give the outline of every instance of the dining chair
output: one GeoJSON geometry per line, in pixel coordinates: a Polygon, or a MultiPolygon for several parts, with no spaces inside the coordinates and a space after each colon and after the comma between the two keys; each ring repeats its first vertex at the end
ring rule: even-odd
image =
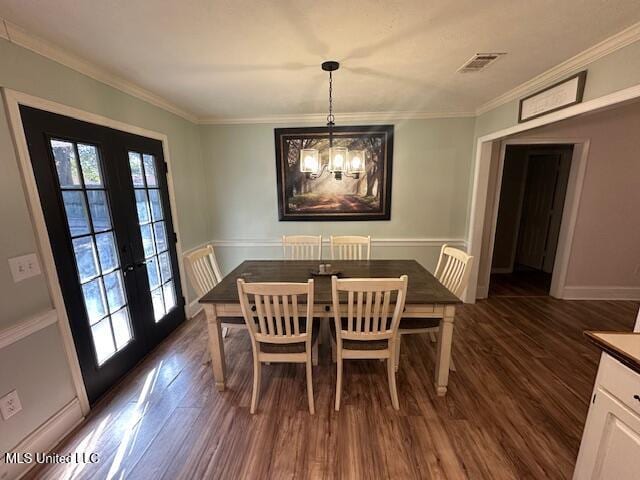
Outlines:
{"type": "Polygon", "coordinates": [[[282,238],[283,251],[285,259],[296,260],[320,260],[322,255],[322,236],[302,235],[283,235],[282,238]]]}
{"type": "MultiPolygon", "coordinates": [[[[474,257],[467,254],[461,250],[449,246],[445,243],[441,249],[439,260],[434,275],[445,287],[455,295],[460,298],[467,287],[474,257]]],[[[437,338],[436,334],[440,327],[441,318],[412,318],[408,317],[401,319],[397,339],[397,345],[395,351],[395,356],[396,371],[399,367],[401,340],[403,335],[423,333],[428,333],[432,342],[437,342],[437,338]]],[[[451,370],[455,371],[455,363],[451,360],[451,370]]]]}
{"type": "Polygon", "coordinates": [[[334,320],[331,330],[335,348],[337,371],[335,410],[339,412],[341,399],[343,368],[343,359],[386,359],[388,380],[391,399],[394,409],[399,409],[395,372],[395,359],[394,352],[398,328],[406,297],[408,277],[404,275],[399,278],[361,279],[342,279],[332,276],[332,297],[334,320]],[[340,304],[341,300],[347,304],[340,304]]]}
{"type": "Polygon", "coordinates": [[[247,283],[242,279],[238,279],[237,284],[242,313],[250,334],[253,353],[254,372],[252,397],[250,410],[252,414],[256,411],[261,386],[261,364],[274,362],[295,363],[306,363],[307,395],[310,414],[315,414],[312,377],[312,365],[317,364],[317,352],[318,324],[313,322],[314,300],[314,279],[309,279],[307,283],[281,283],[277,282],[261,283],[247,283]]]}
{"type": "Polygon", "coordinates": [[[332,260],[369,260],[371,251],[371,236],[330,236],[330,248],[332,260]]]}
{"type": "MultiPolygon", "coordinates": [[[[221,281],[223,277],[216,258],[213,246],[209,244],[190,252],[184,255],[185,265],[189,282],[199,299],[207,293],[221,281]]],[[[224,328],[223,336],[227,336],[228,328],[245,328],[244,317],[223,317],[220,322],[224,328]]]]}

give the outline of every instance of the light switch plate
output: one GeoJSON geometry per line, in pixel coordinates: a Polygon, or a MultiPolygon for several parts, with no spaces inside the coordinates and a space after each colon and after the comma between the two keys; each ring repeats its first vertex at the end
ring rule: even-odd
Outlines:
{"type": "Polygon", "coordinates": [[[4,420],[8,419],[22,410],[22,406],[16,390],[13,390],[6,395],[0,399],[0,412],[4,420]]]}
{"type": "Polygon", "coordinates": [[[16,257],[9,259],[9,264],[14,281],[16,283],[31,277],[41,274],[41,269],[36,254],[34,253],[16,257]]]}

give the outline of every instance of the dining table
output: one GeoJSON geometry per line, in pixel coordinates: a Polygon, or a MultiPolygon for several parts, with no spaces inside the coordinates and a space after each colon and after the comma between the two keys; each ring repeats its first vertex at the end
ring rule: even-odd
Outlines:
{"type": "Polygon", "coordinates": [[[220,391],[225,390],[226,366],[222,325],[227,318],[243,317],[236,282],[240,277],[246,282],[287,282],[304,283],[314,277],[314,317],[326,322],[333,321],[331,282],[331,276],[313,275],[322,263],[330,263],[330,270],[337,273],[340,278],[392,278],[408,275],[408,284],[404,310],[401,318],[427,318],[433,324],[433,319],[439,319],[434,385],[438,396],[446,395],[451,361],[451,350],[456,306],[462,302],[445,287],[425,268],[414,260],[248,260],[243,262],[199,300],[205,311],[208,333],[208,340],[216,388],[220,391]]]}

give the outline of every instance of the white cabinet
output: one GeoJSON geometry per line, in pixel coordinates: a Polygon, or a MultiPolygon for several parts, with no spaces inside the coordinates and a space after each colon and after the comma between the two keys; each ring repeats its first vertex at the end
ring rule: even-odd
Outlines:
{"type": "Polygon", "coordinates": [[[640,374],[636,373],[604,353],[602,356],[590,407],[574,474],[574,480],[610,479],[621,480],[636,480],[640,478],[640,374]]]}

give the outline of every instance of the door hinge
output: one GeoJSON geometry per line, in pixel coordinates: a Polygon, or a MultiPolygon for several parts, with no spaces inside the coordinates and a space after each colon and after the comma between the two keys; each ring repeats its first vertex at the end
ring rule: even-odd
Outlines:
{"type": "Polygon", "coordinates": [[[596,395],[594,392],[592,400],[592,404],[595,404],[596,399],[596,395]]]}
{"type": "Polygon", "coordinates": [[[165,161],[161,162],[163,163],[163,167],[165,175],[169,174],[168,173],[168,163],[165,161]]]}
{"type": "Polygon", "coordinates": [[[182,306],[186,306],[186,298],[183,296],[181,296],[182,306]]]}
{"type": "Polygon", "coordinates": [[[178,241],[178,237],[176,232],[172,232],[172,234],[173,242],[177,244],[178,241]]]}

